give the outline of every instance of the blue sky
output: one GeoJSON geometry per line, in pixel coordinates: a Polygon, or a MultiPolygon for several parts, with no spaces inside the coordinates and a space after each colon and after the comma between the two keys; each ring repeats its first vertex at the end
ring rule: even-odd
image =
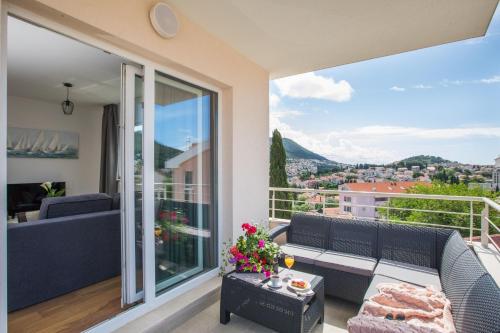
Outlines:
{"type": "Polygon", "coordinates": [[[418,154],[435,155],[465,163],[482,164],[493,164],[495,158],[500,155],[500,8],[496,13],[485,37],[458,42],[299,75],[272,81],[270,85],[270,131],[277,127],[284,136],[292,139],[307,148],[339,162],[358,163],[362,162],[385,163],[418,154]]]}

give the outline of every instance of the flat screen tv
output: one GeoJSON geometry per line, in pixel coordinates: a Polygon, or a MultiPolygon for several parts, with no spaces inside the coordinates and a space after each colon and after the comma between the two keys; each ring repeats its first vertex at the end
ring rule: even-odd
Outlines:
{"type": "MultiPolygon", "coordinates": [[[[41,183],[25,183],[21,184],[7,184],[7,207],[9,218],[20,212],[35,211],[40,209],[42,199],[46,197],[46,194],[44,189],[40,187],[41,183]]],[[[58,190],[65,189],[65,182],[53,182],[53,187],[58,190]]]]}

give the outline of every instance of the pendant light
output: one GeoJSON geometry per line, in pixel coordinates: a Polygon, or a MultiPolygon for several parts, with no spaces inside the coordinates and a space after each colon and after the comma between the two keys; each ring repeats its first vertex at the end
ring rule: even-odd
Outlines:
{"type": "Polygon", "coordinates": [[[71,115],[73,112],[74,108],[74,104],[73,102],[69,100],[69,89],[74,86],[70,83],[63,83],[63,84],[67,89],[67,96],[66,100],[61,103],[62,109],[64,114],[67,115],[71,115]]]}

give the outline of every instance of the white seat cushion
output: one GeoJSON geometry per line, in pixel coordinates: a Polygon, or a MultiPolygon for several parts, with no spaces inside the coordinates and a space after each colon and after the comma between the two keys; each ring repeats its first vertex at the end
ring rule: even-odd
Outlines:
{"type": "Polygon", "coordinates": [[[330,251],[326,251],[314,260],[315,265],[322,267],[355,274],[360,275],[367,276],[371,277],[376,266],[377,262],[375,258],[366,257],[358,255],[351,254],[339,252],[330,251]]]}
{"type": "Polygon", "coordinates": [[[312,247],[305,246],[287,243],[287,244],[280,246],[284,254],[290,255],[294,256],[295,261],[303,263],[312,264],[314,263],[314,260],[324,252],[324,250],[312,247]]]}

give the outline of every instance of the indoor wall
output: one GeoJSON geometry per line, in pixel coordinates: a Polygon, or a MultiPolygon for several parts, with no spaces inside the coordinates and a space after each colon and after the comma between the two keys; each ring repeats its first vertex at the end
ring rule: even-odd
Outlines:
{"type": "Polygon", "coordinates": [[[66,195],[72,195],[99,192],[101,141],[102,106],[76,106],[73,115],[63,115],[60,104],[14,96],[8,96],[8,126],[12,127],[57,130],[79,133],[79,159],[20,158],[7,158],[7,168],[8,183],[32,183],[50,181],[66,181],[66,195]]]}

